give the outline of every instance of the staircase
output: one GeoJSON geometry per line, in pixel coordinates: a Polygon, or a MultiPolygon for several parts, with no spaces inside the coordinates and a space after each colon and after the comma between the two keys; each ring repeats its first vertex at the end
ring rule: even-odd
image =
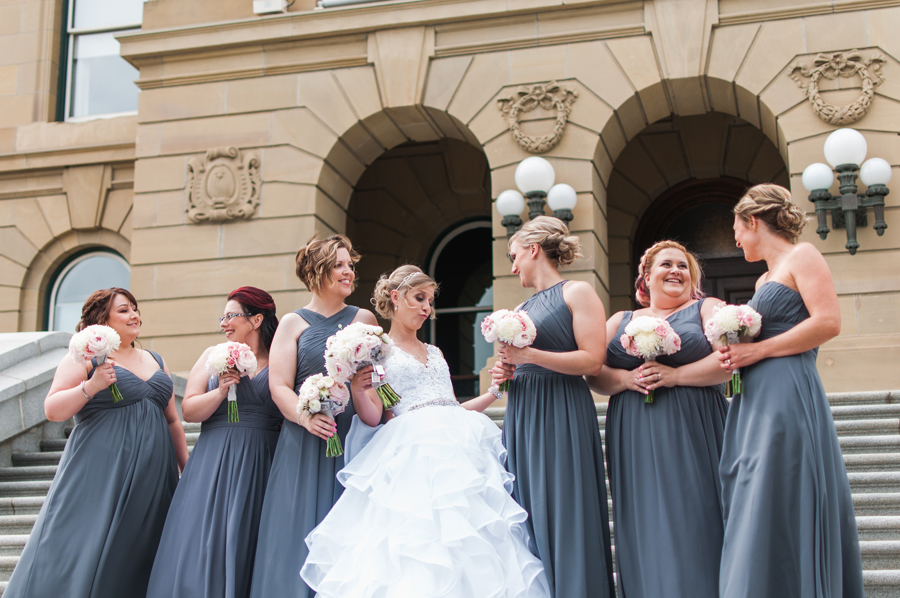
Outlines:
{"type": "MultiPolygon", "coordinates": [[[[829,398],[850,480],[858,524],[867,598],[900,598],[900,391],[830,394],[829,398]]],[[[65,437],[40,440],[40,452],[13,452],[12,467],[0,467],[0,596],[17,562],[49,488],[66,442],[65,437]]],[[[193,447],[200,432],[200,424],[184,424],[189,448],[193,447]]],[[[605,425],[606,404],[598,404],[597,413],[602,436],[605,425]]],[[[503,408],[493,408],[485,412],[502,426],[503,408]]]]}

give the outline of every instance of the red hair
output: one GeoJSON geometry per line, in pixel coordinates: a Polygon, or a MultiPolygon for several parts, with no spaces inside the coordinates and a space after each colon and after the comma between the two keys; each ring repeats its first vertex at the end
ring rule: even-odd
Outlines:
{"type": "Polygon", "coordinates": [[[278,323],[276,312],[276,306],[273,298],[269,293],[256,287],[246,286],[234,290],[228,296],[228,300],[237,301],[242,307],[244,311],[252,315],[259,314],[263,315],[263,321],[260,327],[261,339],[267,351],[270,349],[278,323]]]}
{"type": "Polygon", "coordinates": [[[645,275],[653,266],[656,257],[663,249],[675,249],[684,253],[688,262],[692,285],[690,297],[694,299],[702,299],[705,295],[702,290],[702,270],[696,256],[679,243],[671,240],[664,240],[656,243],[645,251],[640,260],[635,287],[636,291],[635,296],[638,303],[644,307],[650,307],[650,293],[645,280],[645,275]]]}

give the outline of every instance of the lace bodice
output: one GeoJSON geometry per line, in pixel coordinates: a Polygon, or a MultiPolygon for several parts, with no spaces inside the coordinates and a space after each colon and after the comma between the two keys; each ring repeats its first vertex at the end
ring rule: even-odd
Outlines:
{"type": "Polygon", "coordinates": [[[385,372],[387,381],[402,399],[391,411],[396,417],[415,409],[431,405],[458,405],[454,394],[448,365],[438,348],[432,345],[427,345],[427,361],[424,365],[414,357],[395,346],[384,363],[385,372]]]}

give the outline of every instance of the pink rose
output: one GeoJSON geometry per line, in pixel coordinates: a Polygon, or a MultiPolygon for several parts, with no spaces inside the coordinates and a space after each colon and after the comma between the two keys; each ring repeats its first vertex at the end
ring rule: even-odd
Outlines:
{"type": "Polygon", "coordinates": [[[93,335],[89,340],[87,346],[86,351],[91,351],[91,354],[103,355],[109,353],[109,346],[106,337],[101,335],[93,335]]]}
{"type": "Polygon", "coordinates": [[[257,364],[257,360],[251,350],[247,349],[241,351],[236,361],[237,367],[241,372],[249,373],[255,371],[257,364]]]}
{"type": "Polygon", "coordinates": [[[513,345],[519,348],[523,348],[528,346],[531,344],[531,340],[528,334],[523,329],[523,331],[515,335],[512,341],[513,345]]]}
{"type": "Polygon", "coordinates": [[[655,329],[656,334],[661,337],[665,337],[669,330],[668,324],[664,321],[660,321],[657,325],[655,329]]]}
{"type": "Polygon", "coordinates": [[[354,346],[351,355],[352,360],[357,363],[370,359],[370,350],[365,341],[363,341],[354,346]]]}

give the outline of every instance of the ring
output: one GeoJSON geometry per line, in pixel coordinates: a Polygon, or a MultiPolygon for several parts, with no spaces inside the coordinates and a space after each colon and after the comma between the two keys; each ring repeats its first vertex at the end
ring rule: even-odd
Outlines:
{"type": "Polygon", "coordinates": [[[661,374],[659,372],[657,375],[657,380],[658,382],[661,378],[661,374]]]}

